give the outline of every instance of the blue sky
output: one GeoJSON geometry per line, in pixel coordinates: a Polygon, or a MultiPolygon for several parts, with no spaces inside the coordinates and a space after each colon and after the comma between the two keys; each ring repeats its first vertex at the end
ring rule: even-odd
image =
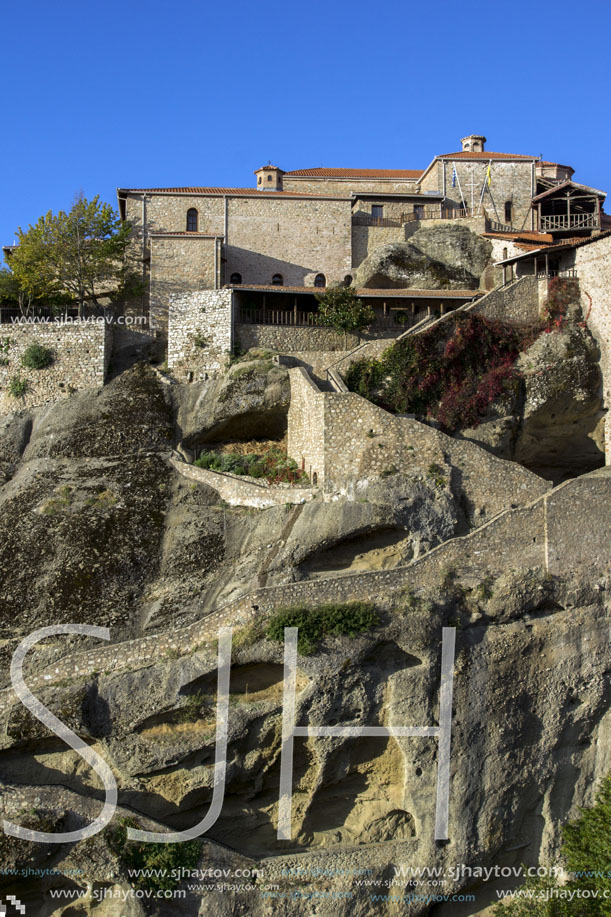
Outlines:
{"type": "Polygon", "coordinates": [[[490,150],[534,154],[575,166],[577,180],[611,191],[608,40],[611,15],[610,0],[542,5],[522,0],[501,4],[477,1],[424,3],[350,0],[311,0],[306,4],[137,0],[58,0],[24,0],[3,6],[2,77],[5,132],[1,148],[0,244],[12,243],[16,226],[25,227],[45,211],[68,208],[78,191],[116,203],[116,188],[185,185],[254,186],[253,170],[269,160],[287,170],[319,166],[424,168],[435,154],[458,150],[461,136],[484,132],[490,150]]]}

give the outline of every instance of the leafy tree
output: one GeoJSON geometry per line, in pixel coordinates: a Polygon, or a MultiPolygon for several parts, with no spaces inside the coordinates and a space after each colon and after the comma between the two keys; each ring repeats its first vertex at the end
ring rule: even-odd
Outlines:
{"type": "Polygon", "coordinates": [[[122,222],[110,205],[101,203],[97,195],[91,202],[79,195],[69,212],[60,211],[56,216],[50,211],[25,231],[18,229],[19,244],[10,257],[10,268],[23,294],[36,298],[47,297],[53,299],[67,292],[78,305],[80,314],[86,301],[97,304],[100,296],[112,290],[121,293],[132,279],[125,257],[129,239],[130,225],[122,222]]]}
{"type": "Polygon", "coordinates": [[[318,312],[320,323],[346,335],[350,332],[359,332],[372,323],[375,317],[374,308],[360,300],[352,289],[344,287],[330,288],[325,294],[317,296],[319,307],[318,312]]]}
{"type": "Polygon", "coordinates": [[[593,807],[583,809],[580,817],[564,826],[562,852],[570,879],[566,884],[560,885],[552,878],[528,879],[519,891],[521,895],[497,904],[493,910],[495,917],[611,917],[611,773],[604,779],[593,807]]]}

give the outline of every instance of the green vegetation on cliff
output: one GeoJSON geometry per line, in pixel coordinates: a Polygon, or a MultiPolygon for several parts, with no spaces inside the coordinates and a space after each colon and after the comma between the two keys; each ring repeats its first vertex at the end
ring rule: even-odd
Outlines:
{"type": "Polygon", "coordinates": [[[388,349],[379,360],[365,359],[353,363],[345,376],[349,388],[393,413],[410,413],[438,421],[444,429],[452,432],[459,428],[476,426],[492,401],[513,386],[516,375],[515,363],[519,355],[540,332],[540,328],[522,328],[472,315],[458,314],[420,334],[408,337],[388,349]]]}

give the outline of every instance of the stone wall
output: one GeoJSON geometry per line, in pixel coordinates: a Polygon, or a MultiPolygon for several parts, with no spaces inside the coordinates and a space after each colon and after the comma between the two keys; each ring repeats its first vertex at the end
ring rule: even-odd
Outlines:
{"type": "MultiPolygon", "coordinates": [[[[493,159],[491,166],[491,183],[489,192],[487,184],[482,205],[492,220],[504,223],[504,206],[506,201],[512,201],[513,209],[513,228],[529,230],[534,228],[531,200],[535,193],[534,174],[534,162],[527,159],[511,161],[493,159]]],[[[486,179],[489,159],[471,160],[461,158],[453,160],[437,160],[421,181],[421,191],[444,191],[444,161],[445,163],[445,193],[448,200],[454,201],[458,205],[462,204],[458,181],[452,188],[452,170],[455,165],[466,204],[471,207],[471,182],[472,176],[474,181],[474,207],[478,207],[481,191],[486,179]]]]}
{"type": "Polygon", "coordinates": [[[0,358],[7,363],[0,365],[0,411],[4,414],[58,400],[76,391],[98,387],[104,384],[112,347],[112,326],[104,321],[53,322],[47,323],[32,323],[0,325],[0,358]],[[35,342],[53,351],[54,361],[50,366],[39,370],[27,369],[21,365],[21,358],[26,349],[35,342]],[[9,382],[16,377],[25,381],[28,388],[23,396],[13,398],[8,391],[9,382]]]}
{"type": "Polygon", "coordinates": [[[344,196],[349,198],[352,193],[360,194],[375,193],[393,193],[411,195],[418,194],[418,179],[410,180],[392,179],[318,178],[311,176],[292,176],[285,173],[282,180],[283,190],[298,193],[327,194],[344,196]]]}
{"type": "Polygon", "coordinates": [[[491,291],[480,299],[468,310],[470,314],[480,315],[489,319],[514,323],[520,325],[525,325],[537,322],[540,318],[540,283],[535,275],[527,275],[521,277],[504,287],[491,291]]]}
{"type": "Polygon", "coordinates": [[[271,325],[243,323],[235,323],[235,341],[245,350],[251,347],[262,347],[279,351],[283,353],[323,351],[337,351],[349,349],[358,345],[360,340],[356,334],[348,334],[345,339],[343,334],[338,333],[329,328],[310,326],[271,325]]]}
{"type": "Polygon", "coordinates": [[[168,335],[168,366],[178,378],[188,381],[199,381],[222,369],[232,351],[232,290],[204,290],[170,297],[168,335]]]}
{"type": "Polygon", "coordinates": [[[214,289],[220,286],[220,269],[221,261],[220,240],[212,236],[206,237],[197,234],[153,236],[151,240],[150,293],[150,326],[152,331],[159,336],[166,337],[168,330],[168,310],[171,297],[197,290],[214,289]]]}
{"type": "Polygon", "coordinates": [[[406,241],[406,235],[405,226],[396,227],[352,225],[352,268],[358,267],[364,259],[376,249],[386,244],[406,241]]]}
{"type": "Polygon", "coordinates": [[[288,504],[301,504],[311,501],[316,494],[312,489],[293,487],[289,485],[269,485],[248,477],[213,471],[172,459],[173,466],[181,475],[195,482],[205,484],[214,489],[227,504],[238,506],[246,506],[262,509],[273,506],[288,504]]]}
{"type": "Polygon", "coordinates": [[[351,272],[351,200],[322,199],[318,200],[262,196],[264,197],[230,197],[227,202],[228,214],[224,253],[226,260],[224,274],[225,283],[229,281],[232,273],[237,272],[241,275],[243,284],[271,284],[274,274],[281,274],[286,286],[313,286],[316,275],[323,272],[328,283],[343,281],[345,276],[351,272]]]}
{"type": "Polygon", "coordinates": [[[318,483],[323,485],[323,498],[329,502],[343,496],[358,499],[359,483],[375,477],[391,475],[398,472],[427,475],[434,464],[450,473],[449,464],[460,470],[461,488],[468,504],[479,507],[486,517],[502,511],[511,503],[518,505],[535,498],[549,488],[549,483],[514,463],[499,459],[475,444],[453,439],[430,426],[409,418],[390,414],[355,393],[321,392],[301,367],[289,371],[291,383],[291,399],[288,417],[288,454],[310,474],[316,473],[318,483]]]}
{"type": "MultiPolygon", "coordinates": [[[[576,270],[579,279],[581,294],[581,302],[584,318],[600,349],[604,404],[606,411],[611,407],[611,236],[603,236],[565,253],[562,257],[560,265],[561,270],[576,270]]],[[[611,464],[611,423],[607,416],[605,428],[605,450],[607,463],[611,464]]]]}
{"type": "Polygon", "coordinates": [[[325,399],[306,371],[300,367],[289,371],[291,388],[291,398],[288,419],[287,453],[308,475],[311,482],[321,485],[324,481],[326,444],[325,443],[325,425],[324,421],[325,399]]]}

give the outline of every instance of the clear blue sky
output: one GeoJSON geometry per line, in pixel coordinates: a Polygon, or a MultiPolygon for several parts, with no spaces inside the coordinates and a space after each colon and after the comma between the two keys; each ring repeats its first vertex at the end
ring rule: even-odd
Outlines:
{"type": "Polygon", "coordinates": [[[319,166],[424,168],[435,154],[458,150],[461,136],[484,132],[490,150],[534,154],[575,166],[576,179],[611,192],[608,41],[611,13],[609,0],[576,4],[561,0],[543,5],[524,0],[500,4],[478,0],[423,2],[312,0],[306,3],[207,2],[203,0],[103,0],[23,0],[3,5],[1,68],[4,106],[1,181],[0,244],[11,243],[17,226],[25,227],[45,211],[68,208],[78,191],[116,203],[116,187],[151,187],[181,185],[254,186],[253,170],[269,160],[287,170],[319,166]]]}

